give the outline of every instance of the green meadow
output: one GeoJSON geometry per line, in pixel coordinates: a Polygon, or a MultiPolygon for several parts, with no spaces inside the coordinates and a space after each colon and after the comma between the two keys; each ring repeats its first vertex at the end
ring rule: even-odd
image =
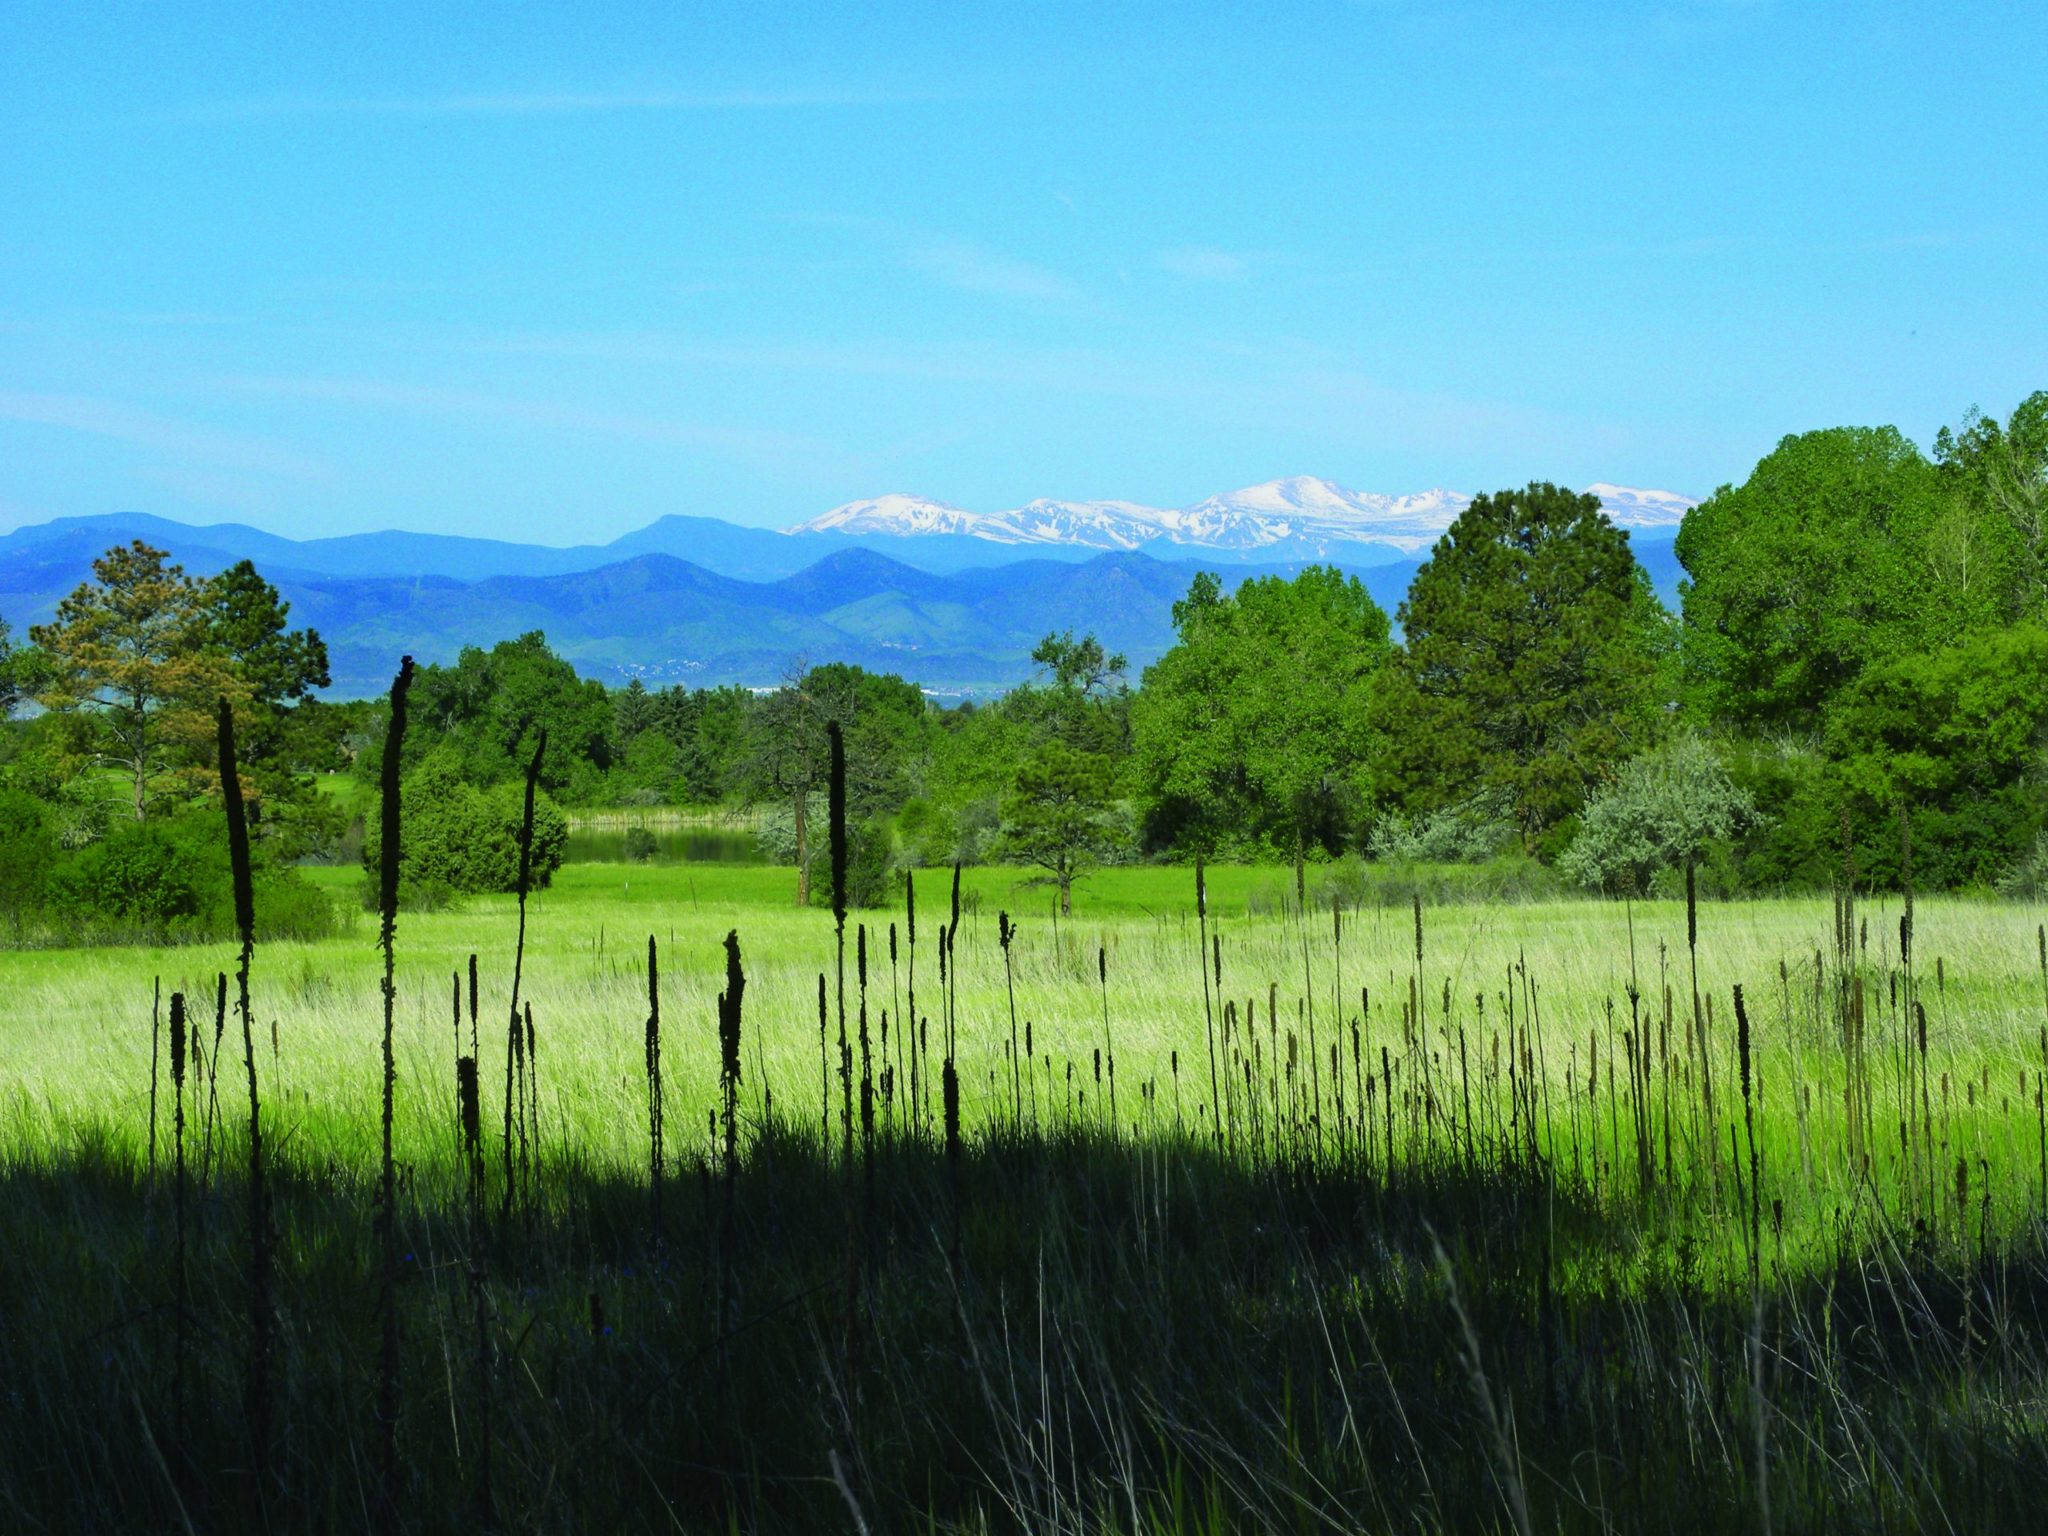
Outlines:
{"type": "MultiPolygon", "coordinates": [[[[394,976],[397,1484],[406,1529],[1590,1530],[1665,1525],[1679,1507],[1699,1529],[1970,1526],[2016,1509],[2044,1455],[2041,1214],[2047,1203],[2040,914],[2022,905],[1935,898],[1914,905],[1911,965],[1900,954],[1902,902],[1704,901],[1683,901],[1294,907],[1291,868],[1211,868],[1199,911],[1192,868],[1107,869],[1084,884],[1068,919],[1018,870],[965,870],[954,925],[950,871],[916,872],[916,948],[906,907],[848,913],[843,972],[830,911],[794,908],[785,867],[570,863],[528,901],[517,1053],[507,1028],[518,911],[509,897],[399,916],[394,976]],[[720,1019],[730,933],[745,976],[730,1113],[723,1101],[720,1019]],[[478,1054],[478,1125],[464,1135],[456,1059],[478,1054]]],[[[15,1377],[1,1490],[22,1527],[355,1528],[377,1482],[381,969],[374,920],[361,914],[335,938],[256,950],[250,1028],[268,1155],[266,1408],[252,1430],[247,1064],[234,1011],[215,1013],[225,946],[0,952],[6,1085],[0,1109],[0,1270],[15,1377]],[[182,1081],[172,1079],[165,1025],[175,992],[191,1023],[182,1081]]],[[[313,873],[354,911],[358,871],[313,873]]]]}

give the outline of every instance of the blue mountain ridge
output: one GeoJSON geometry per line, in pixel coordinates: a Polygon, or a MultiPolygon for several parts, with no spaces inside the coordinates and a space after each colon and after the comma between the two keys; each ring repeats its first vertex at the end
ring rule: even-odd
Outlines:
{"type": "MultiPolygon", "coordinates": [[[[974,538],[788,535],[702,518],[669,517],[609,545],[557,548],[402,531],[296,541],[236,523],[195,527],[144,513],[60,519],[0,536],[0,614],[19,630],[48,618],[64,595],[89,578],[91,560],[113,544],[142,537],[202,576],[250,558],[291,605],[292,621],[317,627],[329,644],[336,698],[382,692],[402,653],[424,662],[451,662],[461,651],[537,629],[583,673],[613,683],[771,686],[797,661],[841,661],[905,676],[939,695],[991,693],[1031,677],[1030,649],[1050,630],[1090,631],[1142,667],[1172,644],[1171,608],[1199,569],[1217,570],[1228,584],[1254,576],[1295,574],[1309,559],[1237,560],[1206,549],[1170,559],[1143,552],[1005,546],[974,538]]],[[[1361,558],[1322,558],[1355,574],[1392,614],[1420,561],[1360,545],[1361,558]]],[[[1632,542],[1661,595],[1671,602],[1679,575],[1670,538],[1637,535],[1632,542]]]]}

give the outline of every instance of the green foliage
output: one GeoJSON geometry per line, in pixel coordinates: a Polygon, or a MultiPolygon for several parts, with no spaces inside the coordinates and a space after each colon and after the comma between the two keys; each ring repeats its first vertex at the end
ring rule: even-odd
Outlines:
{"type": "MultiPolygon", "coordinates": [[[[1351,853],[1327,865],[1310,881],[1309,906],[1327,909],[1333,900],[1347,908],[1390,908],[1405,911],[1417,900],[1427,907],[1517,903],[1556,898],[1562,887],[1556,872],[1538,860],[1517,852],[1499,852],[1489,857],[1442,862],[1424,859],[1394,858],[1369,862],[1351,853]]],[[[1275,899],[1272,908],[1281,910],[1287,903],[1275,899]]]]}
{"type": "Polygon", "coordinates": [[[0,788],[0,919],[18,935],[26,923],[42,910],[48,878],[58,854],[58,841],[51,817],[41,802],[18,789],[0,788]]]}
{"type": "MultiPolygon", "coordinates": [[[[524,806],[524,782],[509,780],[481,790],[465,780],[458,756],[444,749],[435,751],[402,780],[400,814],[402,891],[416,900],[444,893],[510,892],[516,889],[520,858],[519,840],[524,806]]],[[[536,795],[529,876],[534,889],[546,886],[563,861],[568,839],[567,817],[545,792],[536,795]]],[[[380,817],[368,815],[362,864],[373,873],[381,862],[380,817]]]]}
{"type": "Polygon", "coordinates": [[[623,845],[625,856],[629,862],[644,863],[651,861],[659,851],[659,841],[649,829],[637,825],[628,828],[624,834],[623,845]]]}
{"type": "Polygon", "coordinates": [[[1074,747],[1059,736],[1049,736],[1027,754],[1002,805],[1002,830],[995,847],[996,856],[1042,868],[1047,882],[1058,886],[1062,911],[1070,911],[1072,882],[1118,855],[1130,842],[1117,814],[1109,765],[1102,755],[1074,747]]]}
{"type": "Polygon", "coordinates": [[[1849,808],[1858,816],[1878,868],[1902,877],[1884,831],[1904,806],[1915,824],[1915,877],[1937,885],[1987,884],[2026,853],[2042,820],[2038,792],[2043,747],[2048,741],[2048,629],[2030,624],[1984,633],[1954,647],[1875,663],[1844,691],[1829,716],[1824,743],[1849,808]]]}
{"type": "MultiPolygon", "coordinates": [[[[897,893],[891,878],[894,846],[887,821],[878,816],[849,821],[847,845],[846,894],[850,908],[877,908],[887,905],[897,893]]],[[[832,899],[828,840],[822,821],[819,826],[820,836],[812,843],[811,905],[829,907],[832,899]]]]}
{"type": "Polygon", "coordinates": [[[1944,427],[1936,438],[1934,456],[1945,478],[1961,501],[2002,522],[2016,539],[2020,555],[2014,575],[2013,608],[2038,614],[2048,608],[2048,391],[2040,391],[2019,404],[2004,424],[1973,410],[1965,416],[1961,432],[1944,427]]]}
{"type": "Polygon", "coordinates": [[[1690,702],[1703,716],[1751,729],[1816,729],[1837,693],[1874,662],[1939,647],[2013,617],[2024,548],[2012,525],[1961,495],[1894,428],[1838,428],[1785,438],[1740,487],[1724,488],[1688,514],[1675,546],[1684,569],[1682,646],[1690,702]]]}
{"type": "Polygon", "coordinates": [[[11,626],[0,616],[0,722],[5,722],[22,700],[23,694],[20,678],[20,654],[12,639],[11,626]]]}
{"type": "Polygon", "coordinates": [[[309,629],[293,631],[286,628],[289,609],[274,586],[258,574],[251,561],[243,560],[201,583],[197,595],[201,625],[208,648],[226,657],[252,701],[271,706],[304,698],[330,682],[327,648],[317,632],[309,629]]]}
{"type": "Polygon", "coordinates": [[[1293,579],[1269,577],[1246,581],[1227,597],[1214,575],[1200,574],[1174,612],[1179,642],[1146,672],[1133,717],[1134,770],[1150,806],[1151,835],[1214,850],[1236,834],[1294,855],[1315,843],[1333,849],[1341,840],[1351,778],[1365,753],[1369,696],[1391,649],[1388,620],[1357,579],[1325,567],[1311,567],[1293,579]]]}
{"type": "MultiPolygon", "coordinates": [[[[848,825],[848,903],[854,907],[875,907],[890,900],[894,889],[889,877],[894,859],[893,840],[886,818],[853,816],[848,825]]],[[[826,798],[822,792],[807,796],[806,813],[808,834],[803,852],[808,875],[805,898],[811,905],[829,906],[831,900],[828,826],[826,816],[826,798]]],[[[761,817],[755,833],[756,847],[773,863],[793,867],[799,862],[793,805],[772,804],[761,817]]]]}
{"type": "MultiPolygon", "coordinates": [[[[57,860],[49,872],[43,916],[53,932],[67,940],[182,942],[218,941],[234,932],[233,892],[223,814],[205,809],[144,822],[120,821],[103,838],[57,860]]],[[[291,870],[262,857],[255,870],[256,932],[260,940],[321,938],[336,931],[338,916],[331,901],[291,870]]]]}
{"type": "Polygon", "coordinates": [[[1373,703],[1379,790],[1414,811],[1457,804],[1479,790],[1500,791],[1528,850],[1575,811],[1612,762],[1646,746],[1657,727],[1656,681],[1665,620],[1623,533],[1604,515],[1597,498],[1539,482],[1524,488],[1477,497],[1420,567],[1399,612],[1405,643],[1373,703]]]}
{"type": "Polygon", "coordinates": [[[1593,794],[1579,819],[1577,834],[1558,862],[1560,873],[1577,884],[1615,894],[1646,895],[1655,872],[1694,862],[1713,840],[1729,838],[1754,816],[1754,804],[1746,793],[1733,784],[1706,740],[1690,732],[1677,735],[1659,749],[1623,764],[1614,781],[1593,794]]]}
{"type": "Polygon", "coordinates": [[[1503,793],[1493,790],[1435,811],[1410,816],[1393,810],[1375,819],[1367,840],[1368,850],[1376,860],[1400,863],[1479,863],[1498,857],[1519,841],[1517,829],[1509,817],[1511,806],[1503,793]]]}
{"type": "MultiPolygon", "coordinates": [[[[523,778],[540,730],[548,732],[540,786],[550,794],[582,805],[599,801],[605,772],[611,764],[613,707],[601,682],[580,678],[571,664],[548,649],[544,636],[538,630],[490,648],[466,647],[454,665],[419,668],[412,687],[405,759],[408,772],[432,753],[450,753],[458,779],[477,787],[523,778]]],[[[380,716],[373,748],[356,756],[356,772],[368,783],[374,778],[384,729],[380,716]]]]}
{"type": "Polygon", "coordinates": [[[2048,898],[2048,831],[2036,835],[2031,847],[1997,879],[1996,888],[2000,894],[2015,900],[2038,902],[2048,898]]]}

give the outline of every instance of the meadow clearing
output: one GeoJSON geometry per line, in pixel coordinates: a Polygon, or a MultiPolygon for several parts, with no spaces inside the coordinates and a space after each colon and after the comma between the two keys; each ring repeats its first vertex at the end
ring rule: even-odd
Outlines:
{"type": "MultiPolygon", "coordinates": [[[[1821,1528],[1842,1521],[1930,1528],[2016,1507],[2044,1462],[2041,1236],[2048,1195],[2041,914],[2017,903],[1922,898],[1903,965],[1900,899],[1700,902],[1652,901],[1294,909],[1291,870],[1214,867],[1199,911],[1190,867],[1103,870],[1063,921],[1017,870],[967,869],[942,986],[939,931],[953,921],[950,871],[917,871],[917,948],[903,906],[847,916],[844,1043],[832,914],[792,908],[786,868],[570,863],[528,901],[518,1060],[505,1027],[518,913],[510,897],[399,916],[394,1002],[396,1208],[405,1246],[402,1519],[419,1530],[462,1519],[510,1528],[1416,1529],[1821,1528]],[[732,932],[745,978],[732,1114],[722,1104],[721,1009],[732,932]],[[464,1138],[456,1058],[476,1052],[480,1123],[464,1138]],[[649,938],[658,952],[659,1059],[650,1047],[649,938]]],[[[374,1506],[381,957],[367,916],[337,939],[259,946],[252,974],[252,1033],[273,1171],[277,1400],[259,1450],[244,1427],[249,1224],[237,1205],[247,1097],[235,1019],[213,1036],[228,947],[0,951],[0,1139],[12,1444],[0,1496],[29,1530],[94,1519],[346,1529],[374,1506]],[[178,1095],[163,1030],[173,992],[187,1000],[199,1057],[178,1095]]],[[[313,872],[352,903],[358,872],[313,872]]]]}

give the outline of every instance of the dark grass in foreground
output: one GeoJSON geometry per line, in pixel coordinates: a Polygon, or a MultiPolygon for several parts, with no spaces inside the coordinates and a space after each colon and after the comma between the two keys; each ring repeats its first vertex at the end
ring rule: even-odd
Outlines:
{"type": "MultiPolygon", "coordinates": [[[[761,1125],[728,1188],[707,1143],[651,1232],[647,1184],[593,1173],[565,1153],[490,1253],[482,1403],[469,1202],[461,1189],[401,1191],[405,1367],[397,1511],[406,1529],[453,1529],[481,1506],[519,1530],[973,1528],[1049,1530],[1648,1529],[1844,1528],[2027,1528],[2048,1468],[2048,1361],[2041,1348],[2048,1268],[2037,1234],[1992,1250],[1961,1228],[1904,1245],[1845,1226],[1835,1261],[1747,1296],[1699,1283],[1686,1256],[1538,1164],[1443,1162],[1378,1180],[1337,1165],[1249,1164],[1198,1135],[1136,1143],[1082,1126],[969,1138],[958,1173],[958,1260],[951,1257],[953,1181],[938,1147],[882,1140],[872,1189],[811,1132],[761,1125]]],[[[244,1529],[268,1509],[279,1529],[358,1529],[378,1506],[375,1173],[271,1156],[277,1300],[268,1471],[252,1471],[243,1413],[245,1250],[233,1180],[191,1201],[182,1255],[169,1187],[153,1196],[131,1157],[86,1145],[11,1164],[0,1177],[0,1283],[5,1289],[0,1508],[9,1529],[244,1529]]]]}

